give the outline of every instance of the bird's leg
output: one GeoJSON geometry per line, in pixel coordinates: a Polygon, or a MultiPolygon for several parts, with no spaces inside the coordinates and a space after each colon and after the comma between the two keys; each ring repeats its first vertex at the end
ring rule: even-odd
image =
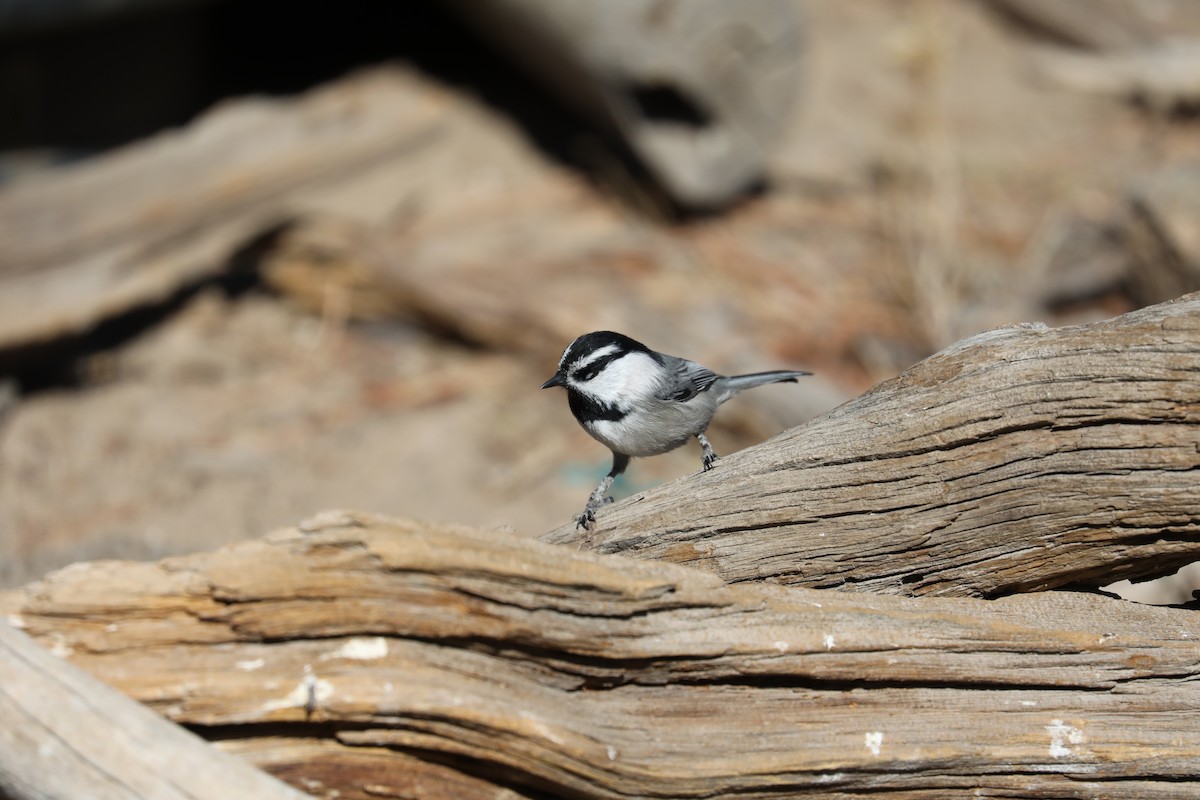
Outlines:
{"type": "Polygon", "coordinates": [[[703,432],[695,435],[703,449],[703,472],[712,469],[714,463],[719,457],[715,452],[703,432]]]}
{"type": "Polygon", "coordinates": [[[612,468],[589,497],[587,504],[583,512],[576,519],[577,528],[588,529],[594,525],[595,517],[595,512],[599,507],[612,502],[612,498],[606,496],[615,478],[624,472],[630,461],[630,456],[614,452],[612,468]]]}

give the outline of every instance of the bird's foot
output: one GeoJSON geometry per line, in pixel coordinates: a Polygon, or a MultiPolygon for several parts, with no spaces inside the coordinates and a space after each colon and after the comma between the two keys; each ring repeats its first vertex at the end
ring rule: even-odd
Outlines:
{"type": "Polygon", "coordinates": [[[614,502],[613,498],[594,494],[589,500],[583,512],[575,518],[577,529],[589,530],[594,527],[595,521],[595,511],[599,508],[603,506],[614,502]]]}
{"type": "Polygon", "coordinates": [[[718,457],[704,433],[700,433],[695,435],[702,448],[703,452],[703,471],[709,471],[718,459],[718,457]]]}

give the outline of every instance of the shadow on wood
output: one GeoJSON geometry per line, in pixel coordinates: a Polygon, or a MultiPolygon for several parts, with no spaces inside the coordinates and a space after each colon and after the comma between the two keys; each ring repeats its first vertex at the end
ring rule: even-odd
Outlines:
{"type": "Polygon", "coordinates": [[[343,797],[853,797],[885,791],[894,797],[935,798],[977,789],[1025,797],[1183,797],[1200,790],[1200,718],[1195,713],[1200,654],[1194,611],[1140,606],[1090,594],[1044,593],[996,600],[888,597],[765,585],[725,585],[713,574],[676,565],[578,552],[507,534],[331,512],[296,529],[209,553],[148,564],[115,562],[80,563],[0,599],[0,613],[48,646],[138,700],[315,795],[343,797]]]}

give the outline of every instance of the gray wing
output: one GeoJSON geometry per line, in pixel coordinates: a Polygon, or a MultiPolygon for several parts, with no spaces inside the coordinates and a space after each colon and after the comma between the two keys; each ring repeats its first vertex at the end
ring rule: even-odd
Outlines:
{"type": "Polygon", "coordinates": [[[662,388],[658,394],[659,399],[681,402],[685,402],[711,387],[720,376],[705,367],[688,360],[672,356],[663,356],[663,365],[673,380],[662,388]]]}

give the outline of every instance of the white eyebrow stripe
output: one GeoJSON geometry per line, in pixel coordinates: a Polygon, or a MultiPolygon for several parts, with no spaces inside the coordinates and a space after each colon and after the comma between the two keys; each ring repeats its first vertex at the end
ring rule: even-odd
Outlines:
{"type": "Polygon", "coordinates": [[[575,362],[572,366],[576,369],[583,368],[601,358],[621,350],[616,344],[609,344],[595,350],[579,361],[575,362]]]}

